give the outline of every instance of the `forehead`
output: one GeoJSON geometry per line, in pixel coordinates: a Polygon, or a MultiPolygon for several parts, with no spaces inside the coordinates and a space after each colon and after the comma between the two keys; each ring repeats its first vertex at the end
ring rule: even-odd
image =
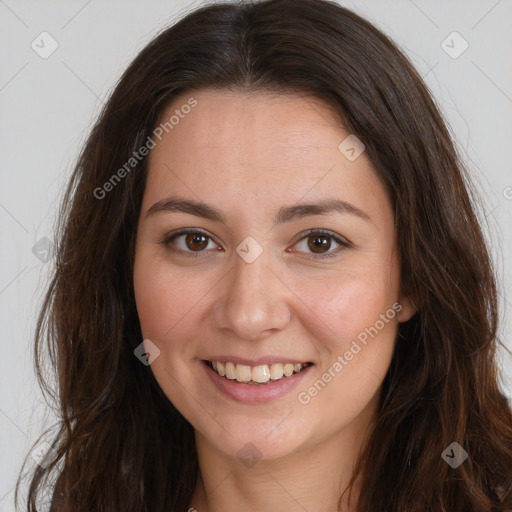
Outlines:
{"type": "Polygon", "coordinates": [[[167,194],[194,196],[214,202],[238,201],[252,197],[261,205],[280,198],[289,202],[298,201],[307,194],[309,199],[320,198],[334,193],[352,201],[364,201],[370,197],[382,201],[385,191],[364,153],[354,161],[347,159],[337,147],[349,134],[339,115],[319,99],[293,94],[250,93],[212,90],[200,90],[177,97],[166,109],[160,119],[161,125],[168,123],[161,139],[151,151],[146,192],[155,201],[167,194]]]}

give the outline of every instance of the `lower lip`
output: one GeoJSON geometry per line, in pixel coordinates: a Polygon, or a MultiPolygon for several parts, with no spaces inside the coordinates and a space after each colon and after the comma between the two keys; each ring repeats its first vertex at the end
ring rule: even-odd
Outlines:
{"type": "Polygon", "coordinates": [[[287,394],[298,384],[313,365],[308,366],[299,372],[287,377],[274,381],[270,380],[267,384],[247,384],[238,382],[236,379],[232,380],[222,377],[210,367],[207,363],[203,361],[203,366],[208,376],[219,391],[236,401],[246,403],[259,403],[266,402],[280,398],[287,394]]]}

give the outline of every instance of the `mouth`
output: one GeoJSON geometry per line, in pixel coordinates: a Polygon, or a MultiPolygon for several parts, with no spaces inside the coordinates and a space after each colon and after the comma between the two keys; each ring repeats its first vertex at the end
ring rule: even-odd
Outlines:
{"type": "Polygon", "coordinates": [[[264,386],[277,381],[285,380],[290,377],[301,372],[306,368],[312,365],[312,362],[298,363],[281,363],[263,364],[252,366],[230,362],[211,361],[205,360],[204,362],[207,366],[221,377],[230,380],[250,385],[264,386]]]}

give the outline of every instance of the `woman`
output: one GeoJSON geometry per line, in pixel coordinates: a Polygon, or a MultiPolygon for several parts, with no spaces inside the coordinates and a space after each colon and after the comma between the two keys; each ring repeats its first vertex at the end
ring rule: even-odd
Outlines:
{"type": "Polygon", "coordinates": [[[130,65],[108,101],[83,150],[64,201],[56,270],[38,325],[36,347],[39,358],[45,336],[57,374],[61,423],[48,460],[33,471],[27,509],[34,512],[41,489],[52,489],[52,511],[212,511],[216,510],[415,511],[503,511],[512,509],[512,413],[499,387],[495,360],[497,323],[495,282],[489,254],[471,203],[471,186],[442,119],[423,82],[399,49],[370,23],[334,3],[315,0],[271,0],[253,3],[211,5],[193,12],[153,40],[130,65]]]}

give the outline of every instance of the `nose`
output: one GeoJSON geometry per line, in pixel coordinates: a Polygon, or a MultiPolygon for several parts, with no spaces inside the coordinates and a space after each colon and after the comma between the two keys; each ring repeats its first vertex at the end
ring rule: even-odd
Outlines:
{"type": "Polygon", "coordinates": [[[254,262],[248,263],[236,254],[233,269],[226,277],[220,295],[214,306],[214,319],[216,327],[223,330],[228,330],[239,339],[254,340],[263,339],[276,332],[285,329],[290,323],[291,315],[289,307],[291,291],[278,276],[276,271],[272,266],[264,251],[254,262]]]}

